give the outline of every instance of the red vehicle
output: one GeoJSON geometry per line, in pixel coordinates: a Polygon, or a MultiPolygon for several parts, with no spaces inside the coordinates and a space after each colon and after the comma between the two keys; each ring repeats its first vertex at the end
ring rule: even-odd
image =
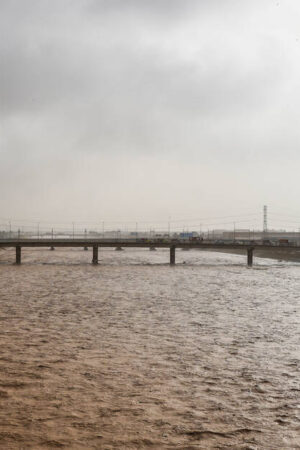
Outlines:
{"type": "Polygon", "coordinates": [[[289,244],[289,240],[287,239],[279,239],[279,245],[288,245],[289,244]]]}

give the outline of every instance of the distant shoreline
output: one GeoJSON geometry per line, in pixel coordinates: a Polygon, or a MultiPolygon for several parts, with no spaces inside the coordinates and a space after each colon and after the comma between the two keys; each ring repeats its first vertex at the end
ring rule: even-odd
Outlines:
{"type": "MultiPolygon", "coordinates": [[[[281,249],[259,250],[255,249],[253,254],[254,258],[256,257],[263,258],[279,260],[298,262],[300,263],[300,249],[292,251],[287,251],[283,248],[281,249]]],[[[235,250],[229,250],[223,249],[217,250],[208,250],[211,251],[225,253],[242,255],[246,255],[246,251],[237,249],[235,250]]]]}

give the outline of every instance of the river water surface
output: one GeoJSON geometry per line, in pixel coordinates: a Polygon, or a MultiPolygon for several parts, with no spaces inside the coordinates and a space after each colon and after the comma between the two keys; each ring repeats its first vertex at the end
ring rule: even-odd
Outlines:
{"type": "Polygon", "coordinates": [[[91,266],[91,253],[78,249],[58,249],[54,251],[34,249],[22,251],[22,266],[13,265],[14,254],[12,250],[0,250],[0,449],[51,448],[90,449],[300,449],[300,265],[255,258],[255,267],[246,268],[246,256],[222,254],[193,250],[176,252],[177,265],[170,268],[168,250],[149,251],[141,249],[119,252],[107,249],[99,251],[100,265],[91,266]]]}

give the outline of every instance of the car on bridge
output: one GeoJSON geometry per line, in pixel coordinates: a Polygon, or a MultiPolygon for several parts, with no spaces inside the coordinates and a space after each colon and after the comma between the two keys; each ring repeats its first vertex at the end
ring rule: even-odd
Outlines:
{"type": "Polygon", "coordinates": [[[291,244],[288,239],[279,239],[278,241],[279,245],[280,245],[282,246],[291,244]]]}
{"type": "Polygon", "coordinates": [[[203,237],[195,236],[190,236],[189,239],[190,242],[201,242],[203,241],[203,237]]]}
{"type": "Polygon", "coordinates": [[[273,245],[272,241],[268,239],[263,239],[262,242],[263,245],[273,245]]]}

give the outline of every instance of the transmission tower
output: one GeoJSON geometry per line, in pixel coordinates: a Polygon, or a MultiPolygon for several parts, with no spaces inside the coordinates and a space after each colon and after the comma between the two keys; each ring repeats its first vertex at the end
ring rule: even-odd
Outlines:
{"type": "Polygon", "coordinates": [[[268,228],[267,223],[267,207],[268,206],[264,205],[263,210],[263,232],[266,233],[268,228]]]}

